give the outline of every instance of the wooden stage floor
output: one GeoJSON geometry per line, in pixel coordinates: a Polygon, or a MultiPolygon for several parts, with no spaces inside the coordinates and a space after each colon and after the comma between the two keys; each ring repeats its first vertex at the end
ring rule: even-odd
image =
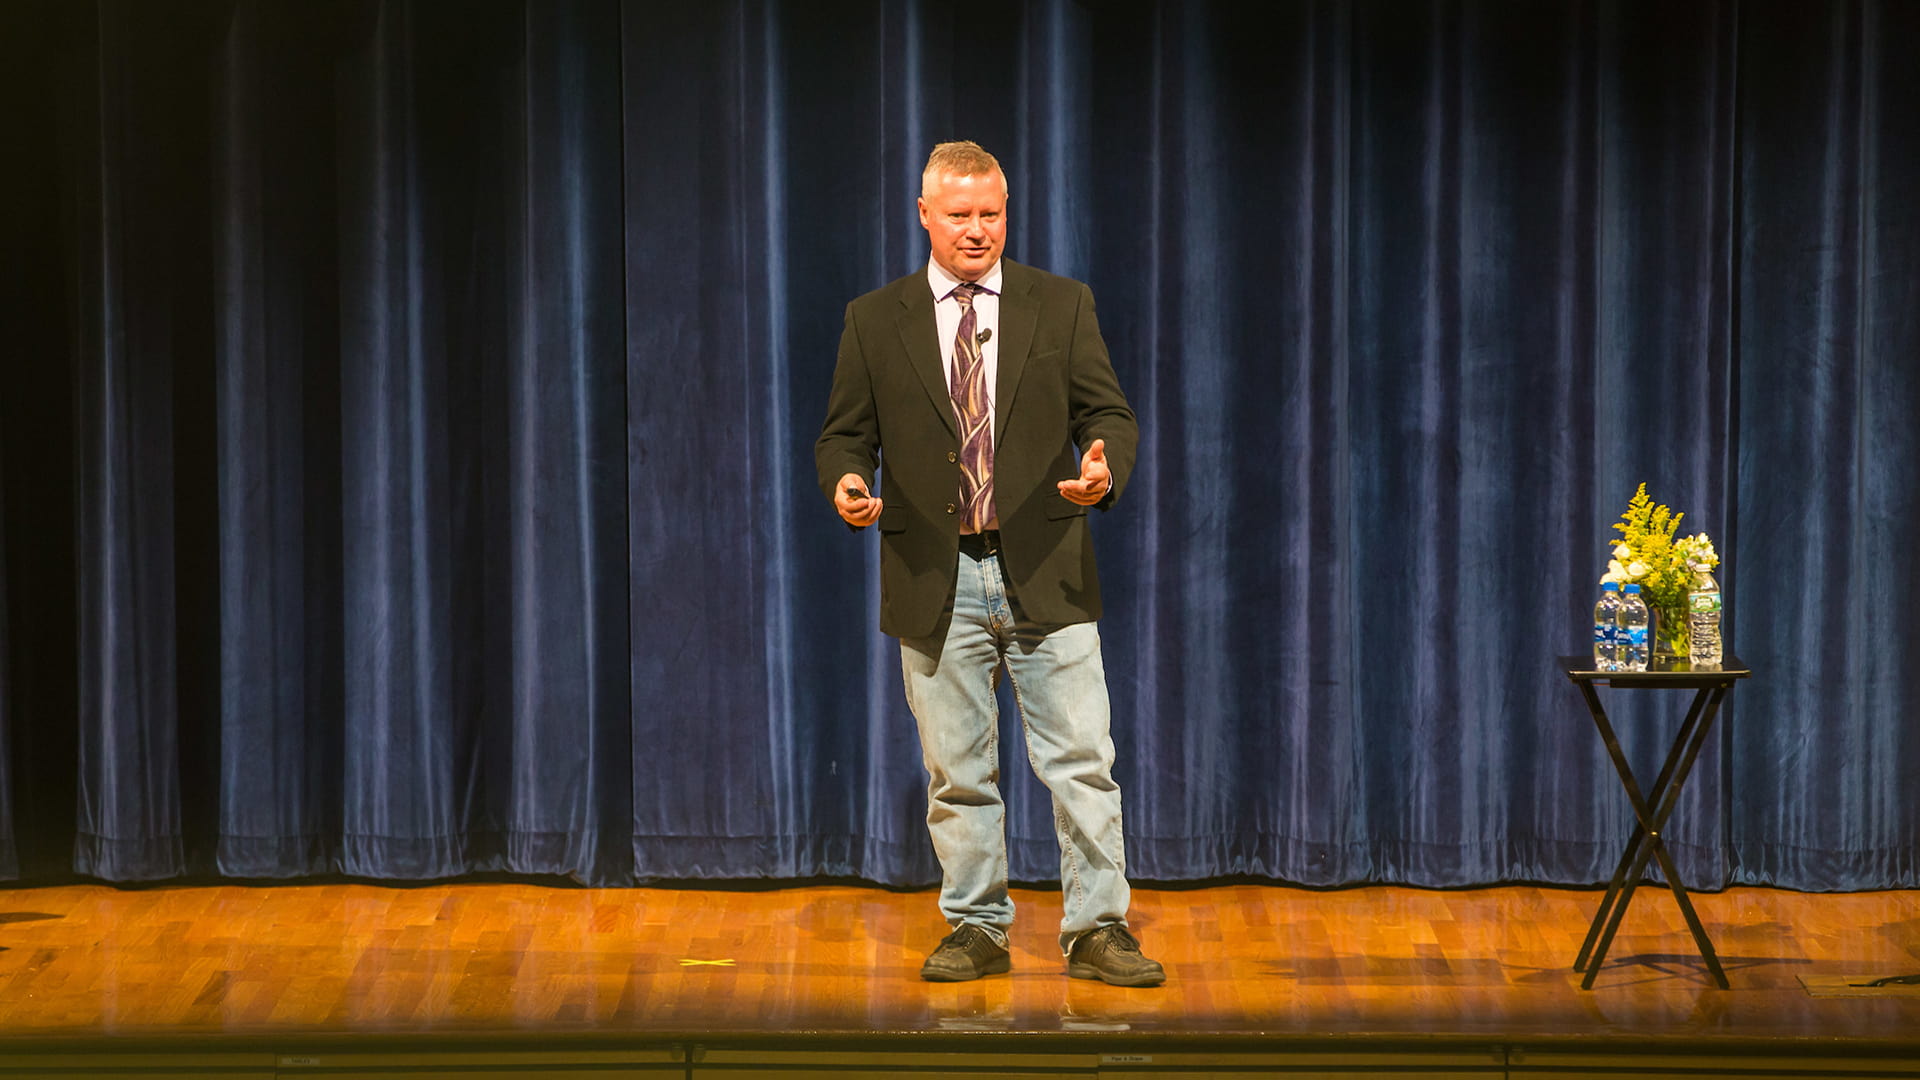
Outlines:
{"type": "Polygon", "coordinates": [[[966,984],[923,984],[917,965],[943,932],[931,893],[836,885],[757,890],[594,889],[463,882],[401,889],[368,884],[118,888],[70,886],[0,890],[0,1049],[53,1041],[189,1038],[201,1047],[231,1040],[383,1036],[552,1040],[786,1037],[792,1042],[1020,1033],[1025,1039],[1301,1044],[1369,1040],[1548,1043],[1623,1040],[1697,1048],[1792,1044],[1920,1053],[1920,987],[1862,997],[1844,983],[1920,971],[1920,893],[1806,894],[1747,888],[1696,897],[1733,988],[1715,989],[1666,891],[1642,890],[1594,990],[1582,991],[1570,964],[1600,898],[1599,891],[1517,887],[1448,891],[1371,887],[1325,892],[1252,885],[1136,891],[1135,927],[1171,975],[1164,988],[1122,989],[1067,978],[1053,939],[1060,909],[1058,892],[1019,890],[1013,973],[966,984]]]}

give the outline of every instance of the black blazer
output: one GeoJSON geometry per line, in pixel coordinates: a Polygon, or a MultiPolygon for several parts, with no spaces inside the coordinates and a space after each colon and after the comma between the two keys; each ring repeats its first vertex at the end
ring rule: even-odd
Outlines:
{"type": "MultiPolygon", "coordinates": [[[[1098,506],[1111,507],[1128,480],[1135,458],[1139,428],[1112,368],[1098,325],[1091,292],[1083,283],[1003,260],[996,395],[994,482],[1004,561],[1014,593],[1028,617],[1047,624],[1097,620],[1102,604],[1086,510],[1060,496],[1055,482],[1079,476],[1079,452],[1097,438],[1103,439],[1113,485],[1098,506]]],[[[931,289],[924,268],[849,303],[825,420],[815,448],[819,484],[831,500],[839,477],[852,472],[873,485],[876,466],[884,466],[882,483],[872,491],[883,499],[880,628],[889,635],[927,637],[937,628],[953,594],[958,554],[959,435],[943,367],[931,289]]]]}

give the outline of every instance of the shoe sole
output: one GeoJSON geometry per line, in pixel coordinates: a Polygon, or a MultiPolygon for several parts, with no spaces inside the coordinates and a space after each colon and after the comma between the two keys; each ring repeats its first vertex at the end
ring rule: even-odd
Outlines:
{"type": "Polygon", "coordinates": [[[1130,977],[1109,976],[1093,965],[1070,963],[1067,972],[1070,977],[1105,982],[1111,985],[1131,987],[1154,986],[1162,984],[1165,980],[1164,972],[1158,974],[1146,973],[1130,977]]]}
{"type": "Polygon", "coordinates": [[[972,974],[965,974],[943,971],[929,971],[923,968],[920,976],[924,981],[951,982],[969,981],[989,975],[1007,973],[1011,971],[1010,956],[1004,955],[989,962],[982,968],[972,974]]]}

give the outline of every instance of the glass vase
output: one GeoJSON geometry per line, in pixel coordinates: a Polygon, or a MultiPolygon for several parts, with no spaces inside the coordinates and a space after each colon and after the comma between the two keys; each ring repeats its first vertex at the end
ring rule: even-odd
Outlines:
{"type": "Polygon", "coordinates": [[[1650,606],[1654,621],[1652,632],[1653,643],[1652,658],[1655,662],[1664,661],[1668,662],[1688,660],[1690,655],[1689,621],[1686,607],[1683,603],[1679,605],[1650,606]]]}

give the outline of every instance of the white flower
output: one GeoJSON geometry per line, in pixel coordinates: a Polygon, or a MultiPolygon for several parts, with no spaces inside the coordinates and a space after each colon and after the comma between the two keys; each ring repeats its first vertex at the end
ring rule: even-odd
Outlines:
{"type": "Polygon", "coordinates": [[[1696,574],[1708,572],[1719,563],[1718,557],[1713,548],[1710,538],[1705,533],[1684,537],[1675,544],[1675,550],[1688,571],[1696,574]]]}
{"type": "Polygon", "coordinates": [[[1632,578],[1637,579],[1646,575],[1649,569],[1647,565],[1643,562],[1637,560],[1626,567],[1626,573],[1632,578]]]}
{"type": "Polygon", "coordinates": [[[1612,553],[1616,560],[1626,560],[1632,556],[1632,551],[1628,544],[1621,542],[1614,547],[1612,553]]]}

